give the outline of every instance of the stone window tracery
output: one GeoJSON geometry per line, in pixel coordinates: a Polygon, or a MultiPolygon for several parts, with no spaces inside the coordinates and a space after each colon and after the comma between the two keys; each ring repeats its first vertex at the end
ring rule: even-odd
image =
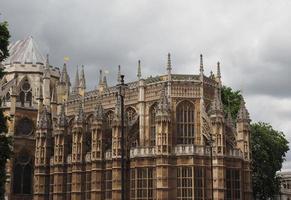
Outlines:
{"type": "Polygon", "coordinates": [[[23,84],[22,84],[20,88],[19,99],[20,102],[22,107],[26,107],[27,106],[31,107],[32,105],[32,91],[31,93],[32,89],[31,86],[28,80],[26,79],[23,84]]]}
{"type": "Polygon", "coordinates": [[[184,200],[192,200],[193,198],[193,176],[192,167],[188,167],[182,166],[184,167],[178,167],[177,170],[177,199],[184,200]]]}
{"type": "Polygon", "coordinates": [[[194,144],[194,123],[195,125],[194,116],[194,106],[191,102],[187,101],[182,101],[184,102],[179,103],[176,110],[176,128],[177,140],[177,144],[194,144]]]}

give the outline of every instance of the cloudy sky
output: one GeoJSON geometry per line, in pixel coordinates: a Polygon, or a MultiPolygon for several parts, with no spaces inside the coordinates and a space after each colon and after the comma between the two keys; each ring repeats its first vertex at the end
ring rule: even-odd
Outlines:
{"type": "MultiPolygon", "coordinates": [[[[140,58],[142,65],[142,72],[144,77],[165,73],[167,52],[171,52],[174,73],[198,73],[200,52],[204,55],[205,70],[208,75],[211,70],[215,71],[216,61],[221,61],[223,80],[224,84],[243,91],[253,121],[262,121],[271,123],[276,129],[281,130],[285,133],[289,141],[291,141],[291,71],[291,11],[291,1],[249,0],[245,1],[229,0],[212,1],[208,0],[199,1],[187,0],[180,1],[162,0],[151,1],[147,0],[109,0],[105,1],[73,0],[49,0],[45,1],[27,0],[23,1],[11,0],[0,0],[0,21],[7,20],[11,34],[11,42],[32,35],[44,54],[49,53],[51,65],[62,66],[64,56],[70,56],[69,69],[72,80],[77,65],[85,64],[88,89],[92,89],[98,83],[98,73],[101,68],[109,71],[108,77],[110,84],[115,84],[117,67],[120,63],[127,80],[135,80],[137,62],[140,58]]],[[[291,169],[291,153],[288,153],[287,160],[284,165],[284,169],[291,169]]]]}

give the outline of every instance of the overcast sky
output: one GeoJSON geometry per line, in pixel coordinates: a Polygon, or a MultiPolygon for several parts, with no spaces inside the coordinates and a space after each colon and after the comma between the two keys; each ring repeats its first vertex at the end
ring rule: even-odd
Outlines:
{"type": "MultiPolygon", "coordinates": [[[[90,90],[95,87],[98,81],[99,69],[109,70],[108,79],[111,84],[115,84],[117,67],[119,63],[127,80],[135,80],[137,62],[140,58],[142,65],[142,73],[144,77],[165,73],[166,65],[166,56],[169,51],[172,55],[173,73],[193,74],[198,73],[200,52],[204,55],[205,70],[208,75],[211,70],[215,71],[215,67],[217,60],[221,62],[223,80],[224,84],[243,91],[253,122],[262,121],[271,123],[273,127],[284,132],[291,141],[291,58],[291,1],[250,0],[243,1],[229,0],[211,1],[205,0],[201,1],[185,0],[181,1],[161,0],[109,0],[105,1],[73,0],[49,0],[45,1],[35,0],[0,0],[0,21],[7,20],[11,34],[11,42],[33,36],[43,54],[50,53],[50,63],[55,66],[62,66],[64,56],[69,56],[70,60],[68,64],[72,83],[77,65],[84,64],[87,81],[87,86],[90,90]]],[[[291,169],[291,153],[289,152],[284,167],[291,169]]]]}

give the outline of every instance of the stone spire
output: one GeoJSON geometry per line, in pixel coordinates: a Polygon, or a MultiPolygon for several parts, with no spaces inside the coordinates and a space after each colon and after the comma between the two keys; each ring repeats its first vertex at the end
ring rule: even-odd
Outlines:
{"type": "Polygon", "coordinates": [[[166,95],[166,90],[167,86],[168,85],[164,84],[163,88],[162,88],[159,102],[157,112],[157,116],[161,117],[165,116],[166,117],[170,116],[170,106],[167,94],[166,95]]]}
{"type": "Polygon", "coordinates": [[[104,74],[103,79],[103,84],[105,89],[108,87],[107,80],[106,76],[104,74]]]}
{"type": "Polygon", "coordinates": [[[84,89],[86,89],[86,83],[84,69],[84,65],[82,65],[80,76],[80,79],[79,88],[84,89]]]}
{"type": "Polygon", "coordinates": [[[223,106],[221,98],[221,93],[220,95],[219,89],[216,88],[215,90],[214,99],[211,104],[210,111],[211,115],[212,114],[218,113],[223,114],[223,106]]]}
{"type": "Polygon", "coordinates": [[[119,64],[118,67],[117,80],[118,84],[122,83],[121,82],[121,67],[119,64]]]}
{"type": "Polygon", "coordinates": [[[248,110],[246,108],[244,99],[242,98],[239,111],[238,110],[237,120],[238,122],[243,121],[251,122],[250,121],[250,119],[248,110]]]}
{"type": "Polygon", "coordinates": [[[83,123],[83,122],[85,118],[85,116],[83,108],[83,104],[82,100],[80,100],[79,105],[78,112],[76,116],[76,122],[79,123],[83,123]]]}
{"type": "Polygon", "coordinates": [[[203,76],[204,69],[203,62],[203,56],[204,55],[200,54],[200,75],[203,76]]]}
{"type": "Polygon", "coordinates": [[[104,110],[100,100],[98,100],[97,103],[94,114],[95,119],[99,121],[103,121],[104,117],[104,110]]]}
{"type": "Polygon", "coordinates": [[[141,78],[141,62],[142,61],[138,60],[138,66],[137,77],[139,81],[141,78]]]}
{"type": "Polygon", "coordinates": [[[49,54],[46,55],[46,60],[45,64],[44,73],[43,77],[46,78],[48,78],[49,80],[50,76],[50,71],[49,58],[49,54]]]}
{"type": "Polygon", "coordinates": [[[58,124],[60,127],[64,127],[67,126],[67,118],[65,112],[65,106],[64,102],[61,106],[60,114],[59,115],[57,119],[58,124]]]}
{"type": "Polygon", "coordinates": [[[220,62],[217,62],[217,74],[216,76],[220,81],[221,77],[220,64],[220,62]]]}
{"type": "Polygon", "coordinates": [[[171,60],[171,56],[169,52],[168,54],[167,67],[168,74],[169,73],[171,73],[172,67],[171,60]]]}
{"type": "Polygon", "coordinates": [[[102,72],[102,69],[100,69],[99,72],[99,84],[98,82],[99,88],[102,84],[103,78],[102,72]]]}
{"type": "Polygon", "coordinates": [[[73,91],[73,93],[78,94],[79,84],[79,78],[78,65],[77,68],[75,77],[75,81],[73,91]]]}
{"type": "Polygon", "coordinates": [[[67,83],[68,81],[68,75],[67,70],[66,63],[64,63],[63,68],[61,73],[60,82],[63,83],[67,83]]]}

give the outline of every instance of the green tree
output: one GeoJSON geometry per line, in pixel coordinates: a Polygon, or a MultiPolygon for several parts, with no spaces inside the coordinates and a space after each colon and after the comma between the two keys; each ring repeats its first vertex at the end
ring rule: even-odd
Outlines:
{"type": "MultiPolygon", "coordinates": [[[[269,124],[261,122],[256,123],[251,123],[251,140],[252,164],[252,172],[253,193],[255,198],[264,200],[265,199],[273,198],[274,194],[278,194],[279,188],[279,179],[276,175],[276,172],[282,168],[282,164],[285,159],[286,154],[289,149],[287,140],[282,132],[276,130],[269,124]]],[[[235,119],[240,106],[240,102],[242,97],[240,91],[234,91],[229,87],[222,87],[222,101],[226,111],[230,110],[232,115],[235,119]]]]}
{"type": "Polygon", "coordinates": [[[279,194],[279,177],[276,176],[276,172],[282,168],[282,164],[285,159],[286,153],[289,150],[288,143],[283,133],[273,129],[273,127],[269,124],[261,122],[257,123],[253,123],[251,126],[251,142],[253,162],[253,191],[255,199],[265,199],[272,198],[274,194],[279,194]]]}
{"type": "Polygon", "coordinates": [[[242,98],[241,92],[239,90],[237,91],[233,91],[232,88],[224,86],[223,85],[221,92],[221,96],[222,102],[224,106],[224,111],[225,113],[230,112],[234,120],[235,119],[236,119],[238,111],[239,111],[240,106],[242,98]]]}
{"type": "MultiPolygon", "coordinates": [[[[0,200],[4,200],[5,187],[6,177],[6,164],[12,153],[11,149],[12,139],[12,138],[6,135],[7,131],[7,127],[6,123],[7,119],[3,114],[3,112],[1,108],[0,110],[0,200]]],[[[8,48],[9,41],[10,35],[8,29],[8,24],[7,22],[3,22],[1,23],[0,24],[0,62],[1,62],[9,55],[8,48]]],[[[0,64],[0,80],[1,80],[4,74],[3,69],[0,64]]]]}

